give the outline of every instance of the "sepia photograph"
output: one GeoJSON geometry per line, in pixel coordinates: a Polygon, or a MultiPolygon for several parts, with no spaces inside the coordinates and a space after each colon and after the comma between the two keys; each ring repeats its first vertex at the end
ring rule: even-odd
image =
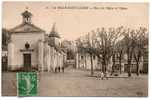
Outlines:
{"type": "Polygon", "coordinates": [[[21,2],[17,1],[2,1],[2,30],[1,66],[1,91],[2,96],[12,96],[27,97],[31,96],[49,97],[148,97],[148,86],[149,72],[148,68],[149,44],[149,3],[142,2],[140,3],[135,2],[131,3],[125,2],[64,2],[36,1],[38,2],[30,1],[21,2]]]}

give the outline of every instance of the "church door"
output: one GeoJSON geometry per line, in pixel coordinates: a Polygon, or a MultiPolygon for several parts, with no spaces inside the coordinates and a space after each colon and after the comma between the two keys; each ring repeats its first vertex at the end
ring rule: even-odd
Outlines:
{"type": "Polygon", "coordinates": [[[31,65],[31,54],[24,54],[24,66],[26,69],[30,69],[31,65]]]}

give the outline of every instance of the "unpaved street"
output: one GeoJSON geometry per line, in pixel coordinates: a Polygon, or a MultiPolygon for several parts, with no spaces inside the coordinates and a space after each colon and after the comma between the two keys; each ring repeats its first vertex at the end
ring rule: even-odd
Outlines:
{"type": "MultiPolygon", "coordinates": [[[[147,96],[148,86],[148,79],[147,75],[142,75],[138,77],[135,75],[134,75],[130,78],[110,78],[107,80],[103,80],[92,77],[89,76],[90,72],[88,71],[79,70],[70,68],[68,69],[66,69],[64,73],[60,73],[44,72],[39,73],[39,81],[38,96],[147,96]]],[[[6,72],[8,73],[3,73],[2,76],[3,81],[2,82],[2,94],[6,96],[7,95],[13,95],[15,96],[17,91],[15,73],[13,72],[6,72]]]]}

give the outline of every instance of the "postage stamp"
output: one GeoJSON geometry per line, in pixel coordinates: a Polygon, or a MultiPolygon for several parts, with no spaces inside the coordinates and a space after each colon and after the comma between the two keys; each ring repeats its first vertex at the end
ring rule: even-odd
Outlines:
{"type": "Polygon", "coordinates": [[[15,75],[17,75],[17,79],[18,91],[18,96],[36,96],[37,94],[37,73],[33,72],[19,72],[15,75]]]}

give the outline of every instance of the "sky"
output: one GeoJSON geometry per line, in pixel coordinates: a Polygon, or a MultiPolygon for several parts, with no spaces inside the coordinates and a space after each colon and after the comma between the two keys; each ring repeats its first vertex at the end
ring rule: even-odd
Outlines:
{"type": "Polygon", "coordinates": [[[145,3],[92,3],[84,2],[82,3],[78,2],[74,3],[64,2],[12,2],[8,1],[10,2],[3,2],[2,11],[2,27],[8,29],[10,29],[22,23],[22,18],[21,13],[28,9],[28,11],[32,13],[33,14],[32,21],[33,24],[41,28],[46,31],[47,35],[50,32],[53,24],[56,23],[56,27],[58,32],[62,38],[63,39],[74,40],[79,37],[82,36],[87,33],[102,27],[108,28],[109,27],[118,27],[122,25],[123,26],[133,28],[139,28],[140,26],[149,28],[148,27],[149,9],[149,4],[145,3]],[[69,8],[70,9],[64,8],[62,8],[65,6],[69,8]],[[73,7],[72,9],[70,8],[73,7]],[[98,9],[95,8],[97,7],[98,9]],[[54,9],[57,8],[59,9],[54,9]]]}

